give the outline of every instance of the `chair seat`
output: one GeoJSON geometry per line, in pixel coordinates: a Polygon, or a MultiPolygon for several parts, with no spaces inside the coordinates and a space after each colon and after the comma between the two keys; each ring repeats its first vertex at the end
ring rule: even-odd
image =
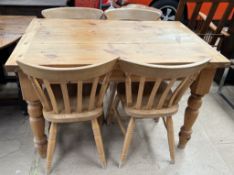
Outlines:
{"type": "MultiPolygon", "coordinates": [[[[69,89],[70,101],[70,105],[72,113],[67,114],[64,109],[64,106],[62,94],[61,94],[59,86],[54,85],[53,87],[54,93],[57,99],[57,104],[59,112],[59,114],[54,113],[53,111],[49,111],[43,110],[43,114],[45,118],[46,119],[51,122],[62,123],[77,122],[84,121],[88,121],[98,117],[102,115],[103,111],[103,107],[97,108],[94,109],[96,110],[88,110],[91,87],[91,84],[88,84],[84,85],[83,89],[83,95],[82,102],[83,106],[82,112],[77,112],[77,101],[76,92],[77,90],[75,85],[71,84],[68,88],[69,89]]],[[[97,90],[97,94],[100,89],[98,86],[97,90]]],[[[97,95],[96,97],[97,100],[97,95]]]]}
{"type": "MultiPolygon", "coordinates": [[[[178,111],[178,105],[170,106],[172,107],[167,107],[168,104],[171,96],[172,96],[172,92],[171,89],[166,98],[163,108],[157,109],[157,105],[161,96],[163,91],[165,90],[167,86],[166,82],[161,83],[156,96],[154,99],[152,108],[150,110],[146,108],[147,103],[152,89],[154,85],[154,83],[150,82],[146,82],[144,88],[144,93],[142,100],[142,104],[140,109],[135,109],[135,105],[129,106],[126,105],[125,83],[119,83],[117,86],[117,92],[120,99],[124,106],[126,113],[130,116],[137,118],[154,118],[166,116],[170,116],[174,114],[178,111]]],[[[139,83],[137,82],[133,82],[132,85],[132,101],[137,101],[139,83]]]]}
{"type": "Polygon", "coordinates": [[[56,114],[52,112],[48,112],[43,110],[43,114],[46,119],[47,120],[51,122],[60,123],[80,122],[85,121],[89,121],[102,115],[103,114],[103,110],[102,108],[98,108],[92,111],[85,111],[80,113],[76,112],[69,114],[64,113],[56,114]]]}

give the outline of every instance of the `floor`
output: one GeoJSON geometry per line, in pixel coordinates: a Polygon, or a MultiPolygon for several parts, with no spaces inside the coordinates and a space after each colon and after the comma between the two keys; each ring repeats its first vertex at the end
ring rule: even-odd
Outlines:
{"type": "MultiPolygon", "coordinates": [[[[234,174],[234,116],[233,109],[229,107],[223,99],[216,93],[217,87],[213,86],[211,90],[211,93],[204,98],[204,102],[200,112],[200,115],[193,129],[193,133],[192,137],[185,150],[176,149],[176,162],[173,166],[169,161],[169,155],[165,129],[161,120],[157,124],[150,120],[138,121],[137,126],[134,133],[133,142],[131,146],[128,158],[122,168],[118,168],[118,163],[123,140],[123,136],[116,124],[104,125],[102,129],[107,161],[107,169],[102,169],[100,165],[91,129],[90,123],[81,123],[61,125],[59,128],[56,151],[53,163],[52,175],[63,175],[67,174],[72,175],[82,174],[89,175],[117,175],[121,174],[136,175],[144,174],[151,175],[159,174],[172,175],[229,175],[234,174]]],[[[33,146],[33,140],[27,116],[24,116],[18,106],[5,106],[0,108],[0,175],[41,175],[45,174],[45,161],[38,156],[33,146]]],[[[188,93],[186,97],[182,99],[180,106],[180,111],[174,117],[175,139],[178,144],[178,133],[183,121],[183,115],[186,104],[188,93]]]]}

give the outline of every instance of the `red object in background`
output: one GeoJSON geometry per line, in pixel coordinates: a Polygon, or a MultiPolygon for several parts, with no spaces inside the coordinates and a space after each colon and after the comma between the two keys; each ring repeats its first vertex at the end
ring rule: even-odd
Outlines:
{"type": "MultiPolygon", "coordinates": [[[[215,14],[213,18],[213,20],[217,20],[221,19],[226,9],[227,9],[228,3],[220,3],[215,14]]],[[[204,3],[201,8],[200,11],[204,13],[204,14],[208,14],[212,4],[210,3],[204,3]]],[[[193,11],[195,7],[195,3],[187,3],[188,11],[188,17],[191,18],[193,11]]],[[[231,14],[230,12],[230,16],[229,19],[231,19],[233,14],[234,14],[234,8],[231,14]]]]}
{"type": "MultiPolygon", "coordinates": [[[[82,7],[87,7],[100,8],[100,2],[101,3],[102,3],[101,5],[107,5],[108,7],[109,3],[108,0],[75,0],[75,6],[82,7]]],[[[213,18],[213,20],[217,20],[221,19],[226,9],[228,4],[226,3],[220,3],[215,14],[213,18]]],[[[125,2],[130,3],[142,4],[146,5],[150,5],[153,2],[162,1],[164,0],[129,0],[125,0],[125,2]]],[[[211,3],[204,3],[202,6],[201,10],[204,14],[208,14],[209,11],[211,6],[211,3]]],[[[195,5],[194,3],[187,3],[188,14],[188,18],[190,18],[194,9],[195,5]]],[[[232,12],[230,15],[229,19],[231,19],[232,15],[233,13],[234,15],[234,8],[232,12]]]]}
{"type": "Polygon", "coordinates": [[[100,6],[100,0],[75,0],[75,6],[82,7],[86,7],[99,8],[100,6]]]}

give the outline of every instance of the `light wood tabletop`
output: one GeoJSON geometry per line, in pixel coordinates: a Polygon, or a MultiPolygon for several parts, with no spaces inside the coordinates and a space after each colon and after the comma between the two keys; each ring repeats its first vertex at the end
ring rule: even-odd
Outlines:
{"type": "Polygon", "coordinates": [[[160,63],[173,64],[190,63],[205,58],[212,58],[211,62],[213,66],[224,66],[228,64],[228,60],[213,48],[211,47],[185,26],[179,22],[170,22],[160,21],[154,22],[146,21],[142,22],[130,21],[92,20],[78,20],[42,19],[34,19],[27,30],[19,44],[12,55],[6,63],[6,70],[13,71],[17,68],[16,59],[23,59],[34,64],[52,66],[71,66],[92,64],[114,58],[118,57],[122,57],[137,61],[148,63],[160,63]]]}
{"type": "Polygon", "coordinates": [[[120,57],[144,63],[163,64],[179,64],[195,62],[205,58],[212,58],[206,69],[202,70],[197,78],[193,83],[191,87],[191,94],[188,100],[188,105],[185,112],[184,122],[179,134],[179,147],[183,149],[191,137],[192,131],[192,127],[196,120],[202,103],[202,98],[209,92],[217,67],[224,67],[229,65],[229,61],[223,56],[180,22],[152,21],[122,21],[100,20],[76,20],[54,19],[33,19],[33,20],[5,65],[7,71],[13,71],[18,73],[22,92],[24,100],[27,101],[30,121],[34,137],[34,143],[41,157],[46,157],[46,152],[47,138],[44,132],[45,128],[45,122],[42,113],[42,108],[39,100],[28,78],[17,66],[16,60],[22,59],[26,62],[38,65],[53,66],[64,66],[66,67],[88,65],[120,57]]]}
{"type": "Polygon", "coordinates": [[[34,17],[32,16],[0,16],[0,48],[2,48],[18,40],[23,34],[30,23],[34,17]]]}

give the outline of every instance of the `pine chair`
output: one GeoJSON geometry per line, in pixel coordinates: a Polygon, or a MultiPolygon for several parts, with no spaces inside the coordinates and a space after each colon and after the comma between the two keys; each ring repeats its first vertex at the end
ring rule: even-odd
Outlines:
{"type": "Polygon", "coordinates": [[[103,11],[99,9],[94,8],[82,7],[59,7],[57,8],[53,8],[42,10],[42,16],[46,18],[55,18],[72,19],[101,19],[103,15],[103,11]]]}
{"type": "MultiPolygon", "coordinates": [[[[139,21],[159,21],[162,13],[160,10],[156,9],[152,10],[151,7],[147,8],[145,6],[137,4],[129,4],[129,5],[114,9],[109,9],[104,12],[105,17],[109,20],[120,20],[139,21]]],[[[107,110],[107,114],[108,118],[107,119],[107,123],[109,124],[112,122],[114,115],[115,117],[114,113],[119,112],[114,109],[115,107],[118,103],[116,103],[117,97],[114,97],[115,101],[111,101],[111,105],[109,106],[107,110]]],[[[122,132],[125,133],[125,130],[119,119],[120,118],[115,118],[118,123],[120,127],[122,132]]],[[[114,87],[110,89],[113,89],[115,91],[115,84],[114,83],[112,84],[114,87]]],[[[116,92],[115,92],[110,93],[112,94],[116,94],[116,92]]],[[[112,96],[111,99],[113,99],[112,96]]]]}
{"type": "Polygon", "coordinates": [[[212,46],[216,47],[218,51],[219,50],[221,46],[222,42],[224,38],[229,36],[229,35],[225,30],[228,26],[229,20],[230,22],[230,17],[234,10],[233,11],[234,5],[234,1],[232,0],[219,0],[215,1],[207,0],[180,0],[179,3],[177,10],[176,19],[174,20],[181,21],[185,13],[185,9],[187,5],[187,3],[193,3],[194,5],[194,9],[192,13],[190,18],[187,20],[187,24],[190,29],[196,33],[208,43],[212,46]],[[217,27],[213,22],[213,20],[218,8],[220,4],[221,3],[226,3],[227,5],[225,11],[223,15],[219,21],[217,27]],[[204,4],[205,3],[210,3],[211,6],[209,11],[207,15],[201,12],[201,9],[204,4]]]}
{"type": "Polygon", "coordinates": [[[124,20],[141,21],[156,21],[160,20],[161,12],[162,11],[157,11],[148,9],[138,8],[132,8],[128,7],[130,8],[124,8],[110,9],[105,11],[104,13],[107,19],[112,20],[124,20]]]}
{"type": "Polygon", "coordinates": [[[106,167],[106,161],[102,138],[99,124],[97,119],[103,114],[103,98],[107,89],[111,72],[117,60],[112,60],[103,63],[89,66],[72,68],[55,68],[31,65],[21,61],[16,61],[22,70],[30,79],[43,107],[43,114],[46,120],[52,123],[51,124],[49,134],[47,153],[47,172],[50,173],[53,155],[56,143],[57,125],[61,123],[91,121],[94,136],[99,156],[103,167],[106,167]]]}
{"type": "Polygon", "coordinates": [[[174,163],[175,159],[174,152],[174,139],[173,124],[172,115],[176,113],[179,107],[178,103],[185,92],[197,76],[202,68],[208,63],[209,59],[204,60],[199,62],[185,65],[170,66],[146,64],[138,63],[122,59],[119,62],[120,69],[124,72],[125,76],[125,83],[119,83],[117,86],[117,94],[120,100],[124,107],[125,111],[130,118],[125,136],[124,142],[120,159],[120,167],[127,156],[129,146],[131,142],[136,119],[140,119],[151,118],[151,119],[162,118],[166,127],[169,146],[171,162],[174,163]]]}

